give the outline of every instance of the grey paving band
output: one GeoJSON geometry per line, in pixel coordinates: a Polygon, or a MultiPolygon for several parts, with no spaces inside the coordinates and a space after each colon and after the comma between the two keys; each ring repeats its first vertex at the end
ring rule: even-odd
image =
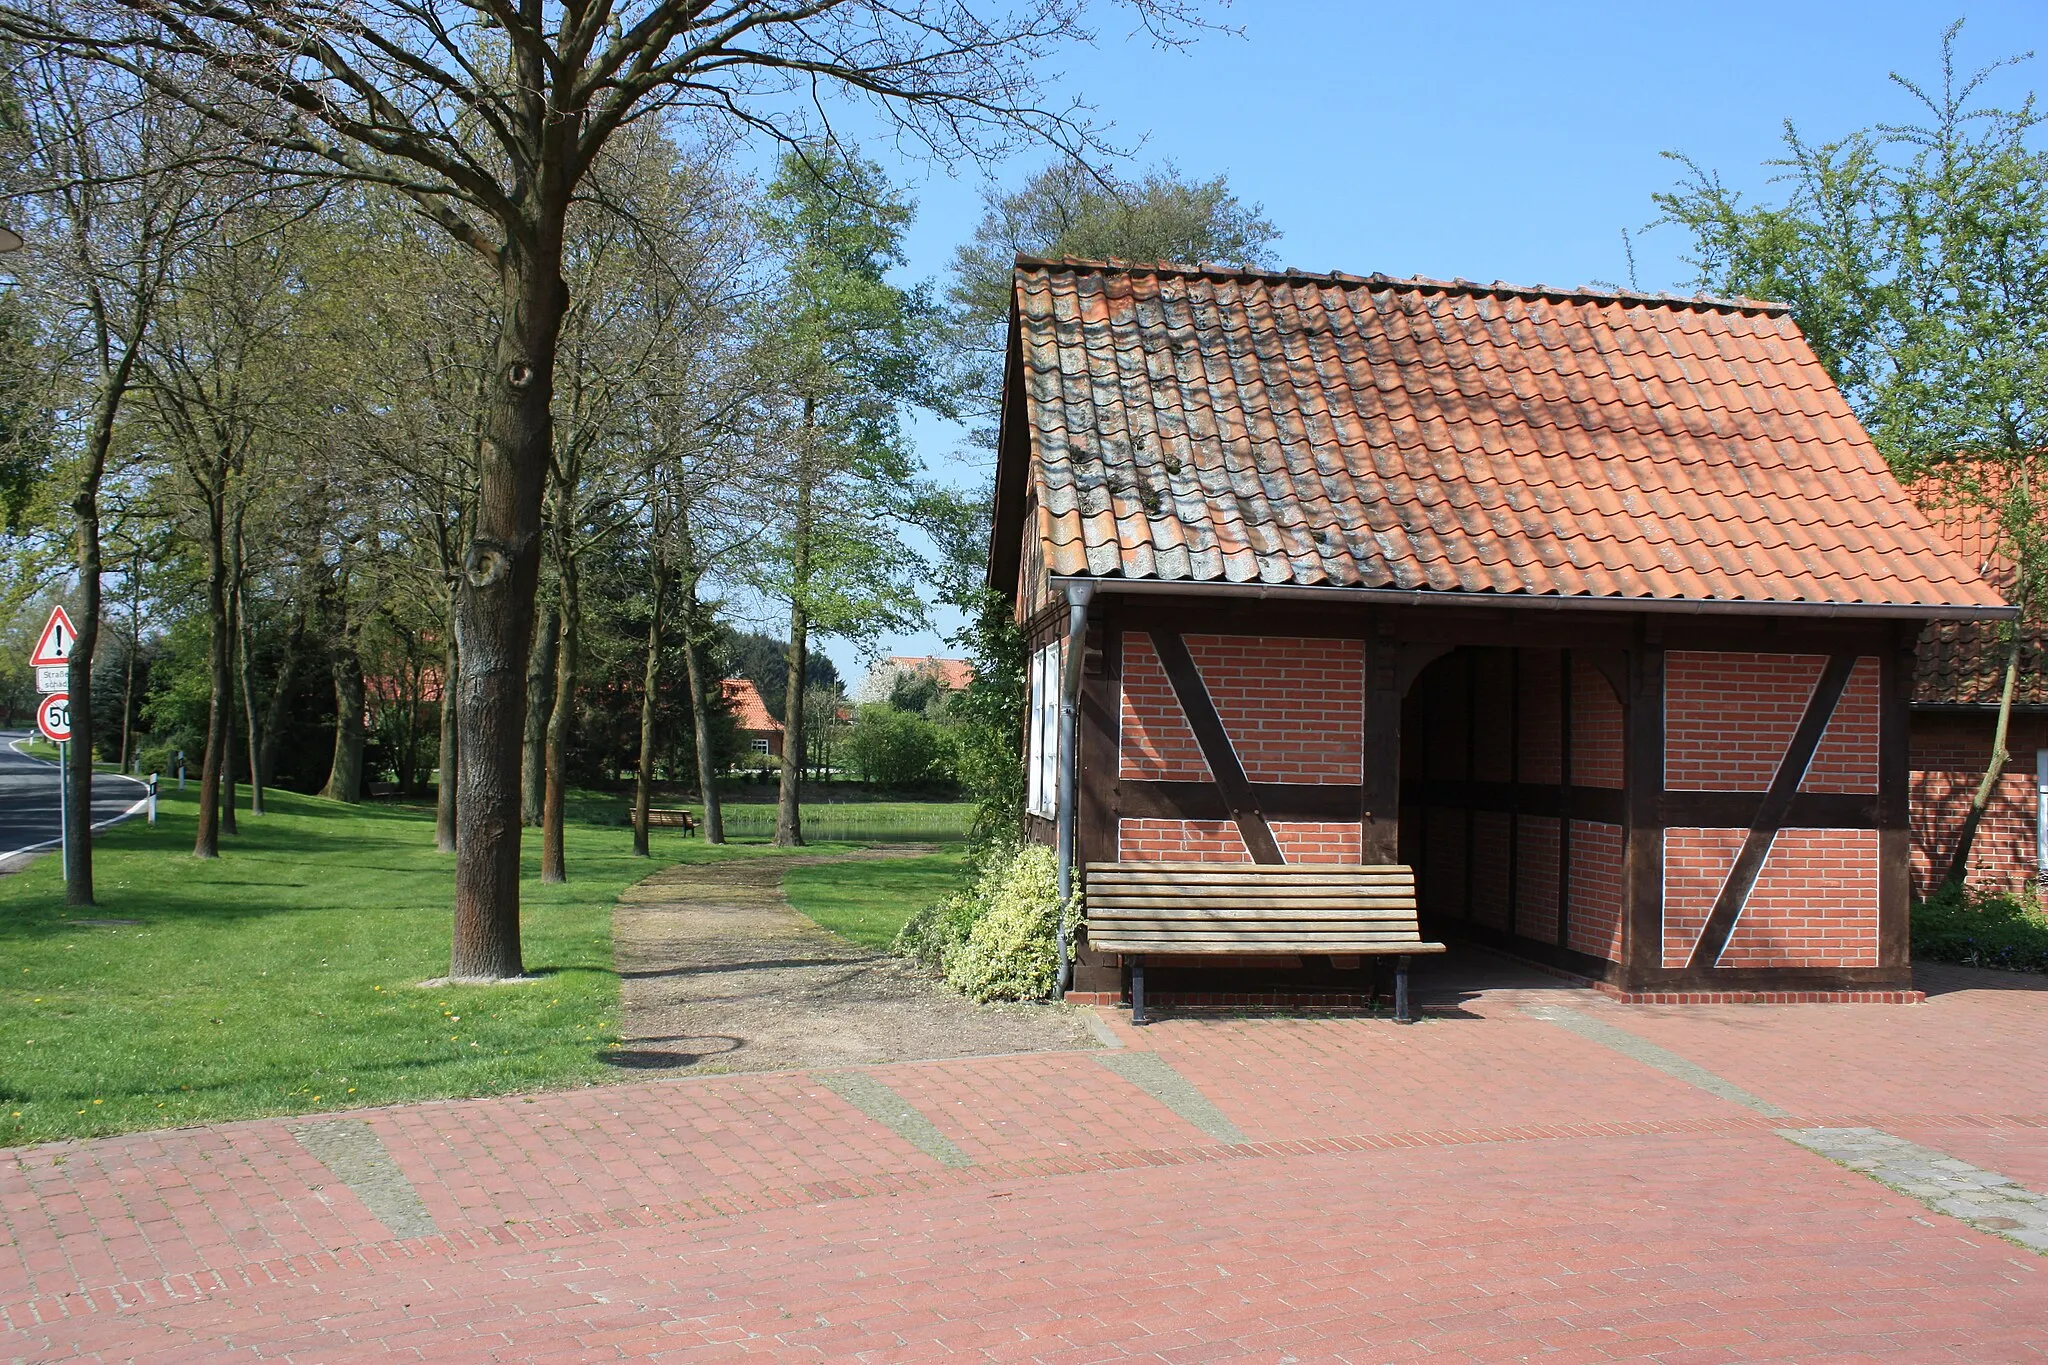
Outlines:
{"type": "Polygon", "coordinates": [[[1219,1110],[1183,1075],[1155,1052],[1125,1051],[1094,1054],[1097,1061],[1139,1087],[1181,1117],[1213,1138],[1226,1143],[1241,1143],[1246,1140],[1242,1131],[1219,1110]]]}
{"type": "Polygon", "coordinates": [[[396,1238],[402,1239],[435,1235],[440,1231],[416,1191],[369,1124],[360,1120],[336,1119],[291,1128],[296,1140],[325,1165],[396,1238]]]}
{"type": "Polygon", "coordinates": [[[1729,1082],[1689,1060],[1578,1009],[1555,1006],[1529,1006],[1525,1013],[1559,1026],[1714,1095],[1772,1118],[1792,1117],[1790,1112],[1729,1082]]]}
{"type": "Polygon", "coordinates": [[[1871,1127],[1779,1129],[1781,1136],[1978,1229],[2013,1241],[2038,1252],[2048,1252],[2048,1197],[2024,1188],[2009,1178],[1871,1127]]]}
{"type": "Polygon", "coordinates": [[[814,1079],[841,1096],[864,1114],[887,1127],[915,1147],[949,1168],[965,1168],[974,1164],[972,1159],[897,1092],[870,1074],[855,1072],[813,1073],[814,1079]]]}

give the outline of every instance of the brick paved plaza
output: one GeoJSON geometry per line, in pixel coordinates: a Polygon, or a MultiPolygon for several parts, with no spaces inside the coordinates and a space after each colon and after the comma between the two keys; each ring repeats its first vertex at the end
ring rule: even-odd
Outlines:
{"type": "Polygon", "coordinates": [[[2048,1356],[2048,1238],[2048,1087],[2041,1048],[2048,982],[1938,968],[1925,1005],[1623,1007],[1594,994],[1495,972],[1496,988],[1447,994],[1417,1027],[1355,1017],[1171,1018],[1137,1033],[1104,1008],[1117,1049],[684,1080],[193,1129],[17,1151],[0,1166],[0,1296],[9,1330],[0,1359],[570,1361],[625,1359],[1465,1361],[2021,1360],[2048,1356]]]}

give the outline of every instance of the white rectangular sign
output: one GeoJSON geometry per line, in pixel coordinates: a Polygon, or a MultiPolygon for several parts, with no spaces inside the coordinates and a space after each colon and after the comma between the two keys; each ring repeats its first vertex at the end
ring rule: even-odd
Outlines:
{"type": "Polygon", "coordinates": [[[69,670],[67,665],[36,666],[37,687],[39,693],[51,693],[67,691],[69,670]]]}

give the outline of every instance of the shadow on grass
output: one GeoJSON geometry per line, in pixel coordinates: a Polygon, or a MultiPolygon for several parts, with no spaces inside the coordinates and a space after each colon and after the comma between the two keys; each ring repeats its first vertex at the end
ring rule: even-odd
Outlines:
{"type": "Polygon", "coordinates": [[[688,1051],[647,1048],[619,1048],[600,1051],[592,1055],[605,1065],[624,1070],[659,1071],[685,1068],[708,1058],[735,1053],[745,1046],[746,1039],[728,1035],[676,1035],[665,1037],[635,1038],[634,1043],[709,1043],[721,1045],[688,1051]]]}

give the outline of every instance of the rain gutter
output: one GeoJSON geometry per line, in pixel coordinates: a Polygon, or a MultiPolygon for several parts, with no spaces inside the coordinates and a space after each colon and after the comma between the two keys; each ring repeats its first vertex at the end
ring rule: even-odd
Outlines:
{"type": "Polygon", "coordinates": [[[1058,761],[1058,792],[1056,816],[1056,875],[1060,907],[1056,930],[1058,966],[1057,998],[1063,998],[1072,984],[1072,965],[1065,909],[1073,894],[1073,861],[1078,780],[1077,765],[1078,712],[1089,605],[1097,584],[1091,579],[1068,579],[1061,582],[1069,607],[1069,621],[1063,660],[1058,761]]]}
{"type": "Polygon", "coordinates": [[[1948,604],[1834,603],[1799,601],[1598,597],[1204,581],[1052,575],[1052,588],[1072,594],[1077,585],[1125,595],[1195,595],[1235,597],[1257,600],[1320,602],[1381,606],[1468,606],[1557,611],[1609,611],[1671,615],[1719,615],[1857,619],[1988,620],[2017,618],[2020,609],[2009,605],[1971,606],[1948,604]]]}

